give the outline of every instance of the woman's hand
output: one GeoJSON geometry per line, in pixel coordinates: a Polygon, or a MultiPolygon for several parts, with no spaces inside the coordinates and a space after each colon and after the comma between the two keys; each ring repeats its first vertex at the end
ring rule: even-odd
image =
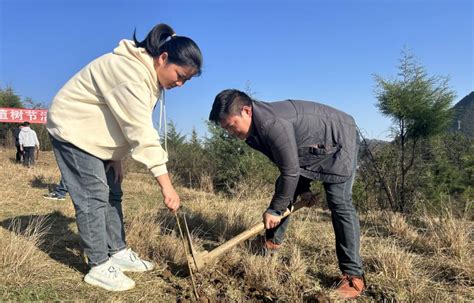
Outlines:
{"type": "Polygon", "coordinates": [[[169,188],[164,188],[162,189],[163,201],[170,211],[175,212],[177,211],[180,205],[180,199],[173,187],[169,188]]]}
{"type": "Polygon", "coordinates": [[[175,212],[177,211],[180,205],[180,199],[173,186],[172,185],[170,180],[168,174],[164,174],[157,177],[156,178],[161,188],[161,190],[163,197],[163,201],[170,211],[175,212]]]}
{"type": "Polygon", "coordinates": [[[117,161],[109,161],[105,169],[106,173],[111,167],[114,171],[114,177],[115,175],[114,182],[117,183],[122,183],[123,179],[123,173],[122,164],[121,160],[117,161]]]}

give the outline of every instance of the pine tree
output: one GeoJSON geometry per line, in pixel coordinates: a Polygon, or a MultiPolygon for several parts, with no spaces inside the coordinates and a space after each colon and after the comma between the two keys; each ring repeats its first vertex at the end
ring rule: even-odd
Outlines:
{"type": "Polygon", "coordinates": [[[447,128],[451,122],[451,113],[450,106],[456,94],[448,86],[448,78],[438,76],[430,77],[422,66],[415,61],[413,56],[405,50],[400,61],[398,79],[386,80],[376,74],[375,79],[377,86],[376,96],[378,101],[377,106],[384,115],[391,118],[393,126],[393,133],[399,152],[399,162],[395,188],[397,195],[397,210],[404,211],[407,204],[407,177],[414,164],[416,157],[415,153],[417,144],[421,138],[427,138],[439,133],[447,128]]]}

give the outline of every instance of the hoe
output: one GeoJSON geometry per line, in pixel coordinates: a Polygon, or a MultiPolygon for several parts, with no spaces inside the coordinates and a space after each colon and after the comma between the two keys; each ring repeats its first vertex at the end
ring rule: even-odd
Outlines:
{"type": "MultiPolygon", "coordinates": [[[[240,243],[253,237],[263,231],[265,227],[263,222],[256,224],[249,229],[243,232],[212,250],[208,251],[196,252],[193,247],[191,238],[184,214],[182,217],[183,218],[184,228],[181,227],[180,221],[176,215],[176,218],[184,245],[188,263],[189,271],[191,275],[203,269],[206,265],[216,261],[219,257],[240,243]]],[[[308,192],[302,195],[300,199],[289,209],[282,215],[282,218],[289,216],[292,213],[303,207],[311,207],[317,202],[317,195],[313,195],[308,192]]]]}
{"type": "MultiPolygon", "coordinates": [[[[263,222],[256,224],[249,229],[239,234],[221,245],[210,251],[196,252],[193,247],[192,242],[185,215],[183,213],[182,220],[184,224],[184,228],[182,228],[178,214],[175,213],[177,223],[180,233],[186,255],[188,268],[192,283],[194,294],[199,301],[199,296],[193,274],[198,272],[203,269],[206,265],[216,261],[219,257],[240,243],[253,237],[263,231],[265,227],[263,222]]],[[[289,216],[292,213],[303,207],[310,207],[317,203],[317,194],[315,195],[309,192],[302,195],[299,201],[292,205],[282,216],[282,218],[289,216]]]]}

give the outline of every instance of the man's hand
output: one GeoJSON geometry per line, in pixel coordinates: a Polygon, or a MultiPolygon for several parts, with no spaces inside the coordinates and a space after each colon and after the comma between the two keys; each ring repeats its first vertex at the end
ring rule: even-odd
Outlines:
{"type": "Polygon", "coordinates": [[[263,221],[266,229],[272,229],[276,227],[280,224],[281,218],[281,216],[276,216],[271,214],[267,212],[264,212],[263,215],[263,221]]]}
{"type": "Polygon", "coordinates": [[[119,161],[109,161],[109,162],[106,166],[105,171],[107,172],[111,167],[114,171],[114,176],[115,174],[114,182],[117,183],[122,183],[123,179],[123,174],[122,163],[119,159],[119,161]]]}

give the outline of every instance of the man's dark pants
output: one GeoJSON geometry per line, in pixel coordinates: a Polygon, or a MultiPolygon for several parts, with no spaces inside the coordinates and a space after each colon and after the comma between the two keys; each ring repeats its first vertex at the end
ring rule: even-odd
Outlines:
{"type": "Polygon", "coordinates": [[[17,163],[21,163],[22,161],[22,152],[19,144],[17,145],[16,146],[16,161],[17,163]]]}
{"type": "MultiPolygon", "coordinates": [[[[355,177],[356,165],[357,161],[354,161],[353,166],[354,167],[352,176],[346,181],[342,183],[329,183],[323,182],[323,186],[325,190],[328,206],[331,211],[332,222],[335,234],[336,244],[336,252],[340,270],[344,273],[357,276],[362,276],[363,272],[360,254],[360,232],[359,219],[355,209],[352,203],[352,188],[355,177]]],[[[289,225],[290,217],[283,219],[280,225],[274,229],[266,230],[266,238],[277,244],[282,244],[285,232],[289,225]]],[[[297,188],[295,192],[295,200],[301,194],[310,190],[311,179],[300,176],[297,188]]]]}
{"type": "Polygon", "coordinates": [[[35,156],[34,158],[35,150],[35,146],[25,147],[24,145],[23,150],[24,148],[23,162],[24,166],[28,166],[36,164],[35,163],[35,156]]]}

